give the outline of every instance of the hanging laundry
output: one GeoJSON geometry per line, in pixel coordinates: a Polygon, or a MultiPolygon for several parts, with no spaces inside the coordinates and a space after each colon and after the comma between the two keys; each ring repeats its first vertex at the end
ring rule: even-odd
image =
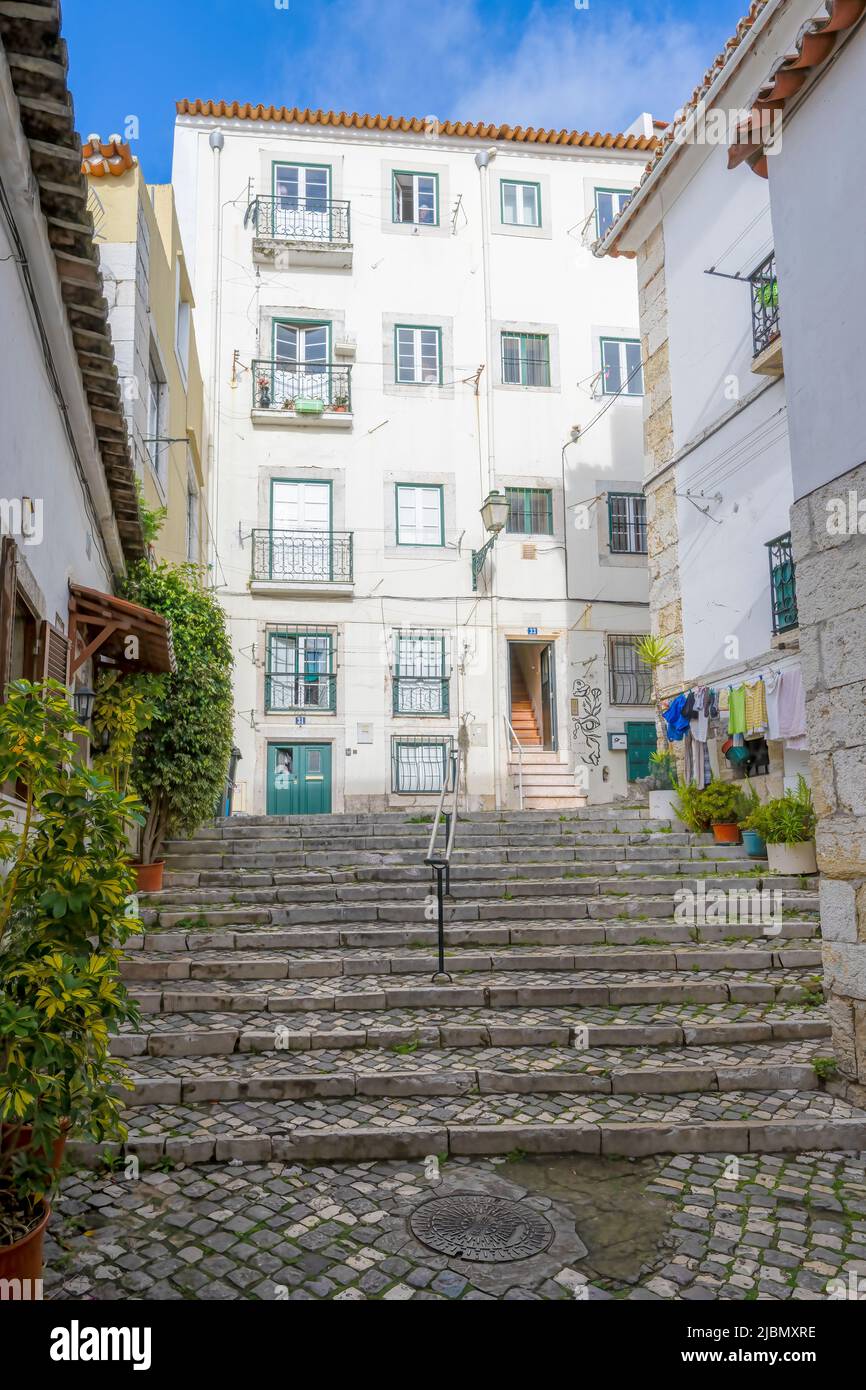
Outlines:
{"type": "Polygon", "coordinates": [[[686,702],[686,695],[680,694],[674,698],[663,714],[667,730],[667,737],[670,742],[680,742],[691,727],[689,721],[683,714],[686,702]]]}
{"type": "Polygon", "coordinates": [[[787,669],[781,674],[778,706],[779,718],[779,735],[792,750],[805,751],[808,747],[806,736],[806,701],[800,666],[787,669]]]}
{"type": "Polygon", "coordinates": [[[693,693],[694,697],[693,709],[691,713],[691,732],[694,739],[702,743],[706,743],[708,735],[709,721],[709,692],[706,687],[696,687],[693,693]]]}
{"type": "Polygon", "coordinates": [[[766,738],[771,741],[776,741],[780,739],[779,726],[779,693],[781,677],[781,673],[772,668],[765,677],[765,696],[767,708],[767,719],[768,725],[766,738]]]}
{"type": "Polygon", "coordinates": [[[756,737],[761,736],[766,732],[768,724],[766,697],[764,681],[759,678],[756,682],[744,684],[745,702],[745,727],[743,731],[747,737],[756,737]]]}
{"type": "Polygon", "coordinates": [[[728,698],[729,717],[728,722],[728,733],[733,734],[746,734],[746,698],[745,685],[735,688],[729,689],[728,698]]]}

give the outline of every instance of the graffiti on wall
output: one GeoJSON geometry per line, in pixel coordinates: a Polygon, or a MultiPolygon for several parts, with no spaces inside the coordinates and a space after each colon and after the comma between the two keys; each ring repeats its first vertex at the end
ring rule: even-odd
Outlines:
{"type": "Polygon", "coordinates": [[[575,746],[576,756],[583,762],[593,766],[598,766],[601,759],[601,740],[599,732],[601,725],[602,696],[601,689],[590,685],[587,681],[579,678],[574,681],[572,693],[572,741],[575,746]]]}

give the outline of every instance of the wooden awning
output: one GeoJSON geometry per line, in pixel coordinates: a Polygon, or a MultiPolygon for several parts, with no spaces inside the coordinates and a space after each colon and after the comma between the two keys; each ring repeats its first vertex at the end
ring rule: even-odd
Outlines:
{"type": "Polygon", "coordinates": [[[146,671],[157,673],[174,673],[176,669],[170,622],[163,616],[141,606],[111,595],[70,583],[70,656],[69,679],[89,657],[107,657],[118,669],[129,672],[146,671]]]}

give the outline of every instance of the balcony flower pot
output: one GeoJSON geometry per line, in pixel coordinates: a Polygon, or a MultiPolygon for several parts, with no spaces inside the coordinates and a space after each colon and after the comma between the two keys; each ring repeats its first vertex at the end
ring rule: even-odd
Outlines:
{"type": "Polygon", "coordinates": [[[157,892],[162,890],[165,864],[164,859],[146,864],[136,863],[132,865],[136,875],[138,892],[157,892]]]}
{"type": "Polygon", "coordinates": [[[761,835],[755,830],[743,829],[742,834],[743,844],[749,858],[760,859],[765,858],[767,854],[767,846],[761,835]]]}
{"type": "Polygon", "coordinates": [[[715,779],[696,795],[702,815],[712,828],[714,839],[717,844],[740,844],[740,820],[744,817],[749,804],[739,784],[715,779]]]}
{"type": "Polygon", "coordinates": [[[651,819],[674,820],[676,816],[675,808],[678,801],[678,793],[673,790],[649,790],[649,810],[651,819]]]}
{"type": "MultiPolygon", "coordinates": [[[[42,1278],[44,1258],[43,1254],[44,1234],[51,1215],[51,1206],[44,1201],[35,1209],[29,1230],[11,1243],[4,1243],[0,1233],[0,1281],[36,1281],[42,1278]]],[[[6,1213],[0,1207],[0,1231],[10,1225],[6,1213]]],[[[26,1225],[25,1221],[16,1221],[15,1226],[26,1225]]]]}
{"type": "Polygon", "coordinates": [[[794,844],[781,844],[767,843],[767,853],[769,869],[773,873],[801,876],[817,873],[816,845],[813,839],[794,844]]]}
{"type": "Polygon", "coordinates": [[[259,378],[257,383],[259,398],[258,402],[259,408],[266,409],[270,408],[272,403],[271,399],[270,384],[267,378],[259,378]]]}

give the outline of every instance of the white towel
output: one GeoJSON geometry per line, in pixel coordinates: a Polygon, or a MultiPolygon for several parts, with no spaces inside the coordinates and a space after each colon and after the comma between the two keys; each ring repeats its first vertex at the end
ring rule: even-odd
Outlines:
{"type": "Polygon", "coordinates": [[[804,740],[806,735],[806,708],[805,691],[800,667],[793,667],[785,670],[780,676],[778,702],[779,736],[792,746],[806,747],[804,743],[794,744],[794,740],[804,740]]]}

